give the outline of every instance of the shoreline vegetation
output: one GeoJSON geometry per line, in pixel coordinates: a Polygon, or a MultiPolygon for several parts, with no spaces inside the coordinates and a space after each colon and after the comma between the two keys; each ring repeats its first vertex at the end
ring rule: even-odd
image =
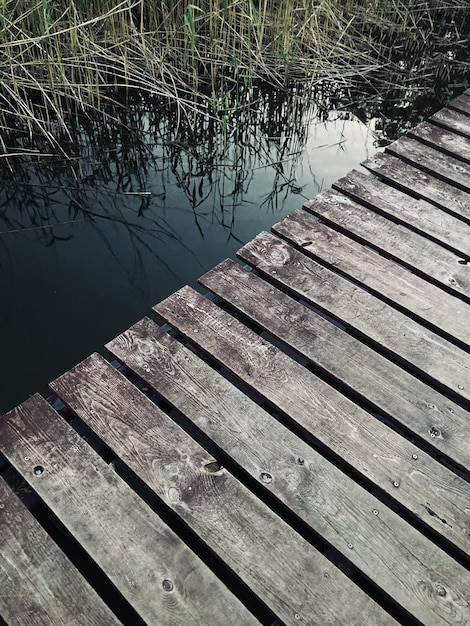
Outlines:
{"type": "Polygon", "coordinates": [[[151,98],[175,108],[182,119],[202,108],[226,124],[227,112],[242,106],[255,106],[249,102],[250,86],[262,83],[304,98],[327,83],[351,100],[366,94],[368,98],[393,99],[394,104],[432,95],[441,98],[468,87],[470,19],[467,0],[263,0],[163,0],[154,3],[149,0],[0,0],[0,157],[15,154],[16,137],[39,138],[41,144],[64,154],[63,140],[73,142],[72,133],[78,119],[100,117],[119,118],[119,110],[126,107],[129,97],[151,98]]]}

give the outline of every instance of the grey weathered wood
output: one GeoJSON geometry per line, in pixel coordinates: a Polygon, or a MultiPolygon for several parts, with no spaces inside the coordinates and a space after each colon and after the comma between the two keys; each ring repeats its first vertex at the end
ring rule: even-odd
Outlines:
{"type": "MultiPolygon", "coordinates": [[[[275,613],[286,624],[342,623],[363,624],[369,620],[373,623],[395,623],[383,611],[325,558],[295,532],[225,469],[219,468],[213,458],[129,382],[98,355],[94,355],[78,367],[56,380],[52,385],[62,398],[135,472],[150,487],[202,538],[275,613]],[[339,597],[343,598],[342,604],[335,601],[339,597]]],[[[159,361],[152,358],[154,344],[146,338],[129,343],[128,349],[144,355],[144,372],[158,375],[159,361]]],[[[214,619],[200,623],[221,623],[214,619]]],[[[235,618],[224,623],[239,623],[235,618]]]]}
{"type": "Polygon", "coordinates": [[[441,152],[414,139],[404,136],[386,147],[386,152],[398,157],[406,162],[411,164],[419,169],[467,192],[470,192],[470,165],[441,152]]]}
{"type": "MultiPolygon", "coordinates": [[[[331,464],[299,438],[289,431],[187,348],[146,319],[138,323],[107,345],[114,355],[202,430],[224,451],[224,458],[231,457],[257,481],[276,496],[308,525],[333,545],[401,605],[423,623],[439,623],[448,621],[449,597],[459,599],[452,602],[453,622],[466,621],[465,612],[470,608],[466,596],[470,575],[420,534],[331,464]],[[436,575],[447,590],[445,598],[435,593],[436,575]],[[271,474],[273,478],[267,485],[259,477],[263,471],[271,474]],[[137,346],[145,343],[151,349],[144,354],[137,346]],[[420,587],[432,590],[429,596],[419,593],[420,587]],[[396,576],[397,567],[404,573],[401,577],[396,576]]],[[[98,381],[99,366],[87,363],[80,379],[84,377],[98,381]]]]}
{"type": "Polygon", "coordinates": [[[10,626],[37,626],[41,624],[64,624],[68,626],[112,626],[122,624],[120,622],[26,508],[0,477],[0,616],[10,626]]]}
{"type": "Polygon", "coordinates": [[[0,419],[1,451],[101,568],[145,621],[151,624],[185,625],[189,624],[234,623],[252,624],[256,621],[209,569],[115,473],[40,396],[36,395],[0,419]],[[163,582],[170,579],[175,587],[171,592],[164,591],[163,582]],[[33,470],[39,466],[45,470],[39,476],[33,470]]]}
{"type": "MultiPolygon", "coordinates": [[[[450,295],[393,261],[382,256],[344,235],[313,219],[304,212],[296,210],[272,227],[274,232],[330,267],[365,287],[372,293],[418,318],[420,322],[428,322],[435,330],[439,329],[470,347],[470,305],[450,295]]],[[[392,227],[377,237],[380,243],[385,242],[392,251],[394,240],[399,254],[401,232],[397,232],[392,227]]],[[[322,208],[328,214],[328,207],[335,204],[335,191],[326,194],[315,203],[310,203],[311,207],[319,207],[318,213],[322,216],[322,208]]],[[[470,265],[463,265],[467,273],[465,286],[470,297],[470,265]]],[[[426,266],[426,249],[423,245],[423,274],[426,266]]],[[[360,219],[356,223],[360,232],[360,219]]],[[[470,369],[470,355],[467,363],[470,369]]],[[[431,259],[429,266],[434,266],[431,259]]]]}
{"type": "Polygon", "coordinates": [[[244,270],[233,261],[227,260],[203,276],[200,281],[205,287],[274,336],[361,396],[369,400],[378,411],[382,412],[464,468],[470,471],[470,413],[454,403],[367,346],[253,273],[244,270]]]}
{"type": "Polygon", "coordinates": [[[415,368],[416,373],[422,372],[466,399],[470,399],[470,359],[469,355],[369,293],[268,233],[262,233],[239,251],[239,257],[265,274],[279,284],[338,319],[376,344],[415,368]]]}
{"type": "Polygon", "coordinates": [[[468,483],[434,461],[414,445],[407,441],[268,342],[190,288],[186,287],[154,307],[161,316],[203,350],[225,366],[264,398],[339,456],[347,463],[376,484],[427,523],[466,551],[470,548],[468,483]],[[417,455],[422,463],[418,472],[412,455],[417,455]]]}
{"type": "MultiPolygon", "coordinates": [[[[358,204],[351,199],[336,191],[326,190],[303,205],[305,209],[327,223],[338,227],[346,234],[381,251],[420,274],[424,278],[430,278],[444,286],[453,290],[455,294],[470,297],[470,263],[466,262],[470,253],[470,246],[466,256],[456,254],[401,225],[395,223],[358,204]]],[[[463,241],[470,240],[470,225],[458,221],[456,225],[463,241]]]]}
{"type": "Polygon", "coordinates": [[[470,195],[464,191],[453,186],[404,162],[390,154],[379,153],[362,163],[368,170],[399,188],[412,195],[426,200],[448,211],[454,215],[470,222],[470,195]]]}
{"type": "Polygon", "coordinates": [[[444,109],[439,111],[429,118],[430,121],[443,127],[470,138],[470,121],[469,116],[462,112],[449,109],[444,109]]]}
{"type": "MultiPolygon", "coordinates": [[[[470,163],[470,120],[467,116],[467,127],[469,131],[469,137],[465,137],[456,133],[427,122],[423,122],[408,132],[407,135],[446,154],[457,158],[466,163],[470,163]]],[[[452,113],[456,113],[447,111],[447,114],[452,113]]]]}
{"type": "Polygon", "coordinates": [[[464,94],[455,98],[448,104],[448,107],[467,114],[470,115],[470,99],[464,94]]]}
{"type": "MultiPolygon", "coordinates": [[[[371,210],[395,221],[440,244],[450,247],[459,255],[457,263],[462,262],[470,257],[470,230],[466,223],[422,199],[415,198],[381,181],[374,176],[366,175],[361,172],[354,170],[334,183],[333,188],[349,196],[357,202],[371,210]]],[[[369,213],[367,213],[367,219],[362,221],[361,232],[365,228],[368,233],[369,213]]],[[[349,230],[353,226],[355,234],[356,219],[350,219],[347,223],[349,230]]],[[[340,223],[335,213],[335,223],[340,223]]],[[[344,208],[347,213],[350,207],[344,208]]],[[[436,247],[433,254],[437,253],[436,247]]],[[[402,258],[404,253],[399,253],[402,258]]]]}

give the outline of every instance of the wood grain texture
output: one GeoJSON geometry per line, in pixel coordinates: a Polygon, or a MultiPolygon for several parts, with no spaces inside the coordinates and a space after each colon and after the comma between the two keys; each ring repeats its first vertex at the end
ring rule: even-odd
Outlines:
{"type": "Polygon", "coordinates": [[[275,495],[307,524],[334,546],[408,611],[424,623],[466,622],[465,611],[470,608],[466,599],[466,589],[470,584],[470,575],[416,531],[322,457],[307,444],[284,427],[196,355],[149,320],[144,319],[111,342],[108,347],[116,357],[187,417],[217,444],[224,452],[224,458],[230,457],[259,483],[275,495]],[[262,472],[269,472],[273,479],[268,485],[261,480],[262,472]],[[447,590],[445,600],[437,594],[438,584],[447,590]],[[149,345],[149,349],[144,355],[139,348],[143,344],[149,345]],[[455,598],[449,610],[449,598],[455,598]]]}
{"type": "MultiPolygon", "coordinates": [[[[361,172],[354,170],[334,183],[333,188],[350,197],[355,201],[374,212],[384,216],[430,239],[439,244],[452,248],[458,256],[456,261],[459,265],[470,256],[470,230],[466,223],[422,199],[415,198],[381,181],[374,176],[366,175],[361,172]]],[[[369,230],[368,226],[370,214],[366,213],[366,219],[363,220],[361,233],[365,227],[368,239],[369,230]]],[[[352,219],[347,221],[348,227],[355,229],[356,220],[352,219]]],[[[441,257],[442,253],[437,248],[433,248],[433,252],[441,257]]],[[[406,259],[405,253],[400,250],[400,257],[406,259]]],[[[345,211],[351,210],[349,206],[345,211]]]]}
{"type": "MultiPolygon", "coordinates": [[[[391,260],[384,257],[324,224],[318,222],[302,211],[294,211],[272,227],[274,232],[320,262],[365,287],[372,293],[408,315],[416,316],[421,323],[429,323],[433,331],[444,331],[448,335],[447,339],[455,338],[470,348],[470,305],[440,289],[391,260]]],[[[339,212],[345,205],[335,201],[335,195],[333,191],[310,205],[318,210],[318,214],[328,213],[330,205],[339,212]]],[[[376,236],[381,244],[384,240],[392,250],[394,241],[398,242],[395,247],[400,248],[400,232],[396,233],[390,227],[385,234],[376,236]]],[[[470,265],[465,265],[466,274],[464,283],[470,297],[470,265]]],[[[426,264],[427,251],[423,250],[423,275],[426,264]]],[[[359,233],[361,220],[359,218],[356,223],[359,233]]],[[[348,216],[345,210],[342,215],[348,216]]],[[[449,275],[449,271],[443,273],[449,275]]]]}
{"type": "Polygon", "coordinates": [[[398,157],[404,161],[423,171],[452,185],[468,193],[470,190],[470,165],[439,151],[416,140],[404,136],[386,147],[386,152],[398,157]]]}
{"type": "MultiPolygon", "coordinates": [[[[456,158],[468,164],[470,163],[470,119],[467,117],[467,127],[469,136],[465,137],[456,133],[436,125],[429,122],[423,122],[408,132],[408,136],[436,149],[443,153],[456,158]]],[[[446,115],[452,114],[455,117],[455,112],[445,111],[446,115]]],[[[444,114],[444,110],[440,113],[444,114]]]]}
{"type": "Polygon", "coordinates": [[[424,199],[449,212],[455,216],[470,222],[470,195],[464,191],[453,186],[404,162],[390,154],[379,153],[362,163],[368,170],[402,190],[413,196],[424,199]]]}
{"type": "MultiPolygon", "coordinates": [[[[304,209],[316,216],[323,222],[340,230],[344,234],[373,248],[412,270],[424,279],[435,281],[441,286],[452,290],[455,296],[463,295],[470,300],[470,262],[467,262],[468,257],[457,254],[399,224],[393,222],[361,205],[339,192],[332,190],[326,190],[313,199],[304,204],[304,209]]],[[[458,222],[458,233],[462,235],[462,242],[467,238],[470,245],[470,225],[458,222]]],[[[439,294],[438,299],[447,297],[439,290],[431,288],[430,294],[439,294]]],[[[397,276],[404,271],[396,266],[397,276]]],[[[456,307],[466,307],[460,302],[456,307]]],[[[449,302],[455,302],[454,298],[449,298],[449,302]]],[[[418,284],[422,282],[418,279],[418,284]]]]}
{"type": "Polygon", "coordinates": [[[162,521],[115,473],[40,396],[36,395],[0,419],[0,438],[2,452],[105,573],[144,620],[150,624],[179,625],[209,623],[232,623],[251,624],[256,622],[247,611],[216,577],[162,521]],[[173,589],[169,592],[164,590],[163,580],[172,580],[173,589]],[[38,476],[34,468],[44,468],[38,476]]]}
{"type": "Polygon", "coordinates": [[[236,376],[256,391],[277,409],[289,417],[304,430],[329,448],[347,463],[369,479],[430,525],[466,551],[470,548],[468,484],[444,468],[440,468],[418,448],[402,438],[376,419],[268,342],[190,288],[186,287],[154,307],[161,316],[203,350],[225,366],[236,376]],[[418,468],[415,463],[414,454],[423,462],[418,468]],[[438,517],[429,513],[430,510],[438,513],[438,517]]]}
{"type": "MultiPolygon", "coordinates": [[[[448,104],[448,108],[455,109],[453,110],[459,111],[468,115],[470,115],[470,100],[467,95],[466,97],[463,93],[462,95],[455,98],[448,104]]],[[[470,120],[469,123],[470,125],[470,120]]]]}
{"type": "Polygon", "coordinates": [[[12,491],[0,476],[0,617],[10,626],[31,626],[64,624],[72,626],[116,626],[122,624],[114,615],[12,491]]]}
{"type": "Polygon", "coordinates": [[[384,413],[461,466],[470,471],[470,413],[449,400],[361,342],[251,272],[246,271],[233,261],[227,260],[204,275],[200,280],[203,285],[244,315],[355,392],[372,403],[377,410],[384,413]]]}
{"type": "Polygon", "coordinates": [[[459,349],[361,288],[335,273],[268,233],[262,233],[239,251],[240,258],[267,275],[278,284],[294,292],[307,301],[323,310],[362,335],[408,364],[414,366],[416,373],[422,372],[466,399],[470,399],[470,358],[467,353],[459,349]]]}
{"type": "MultiPolygon", "coordinates": [[[[54,382],[53,387],[64,401],[134,470],[136,474],[184,520],[188,525],[273,611],[286,624],[346,623],[360,625],[371,619],[373,623],[395,623],[383,611],[325,558],[295,532],[225,469],[219,469],[214,459],[126,379],[96,354],[54,382]],[[214,465],[217,471],[206,471],[214,465]],[[344,598],[342,603],[337,602],[338,597],[344,598]]],[[[152,360],[153,344],[145,337],[128,345],[128,350],[140,353],[144,359],[146,373],[158,370],[159,360],[152,360]]],[[[220,623],[213,619],[202,623],[220,623]]],[[[239,623],[235,618],[225,623],[239,623]]]]}
{"type": "MultiPolygon", "coordinates": [[[[454,111],[450,109],[444,109],[432,115],[429,119],[433,123],[460,134],[466,137],[470,137],[470,121],[467,111],[463,112],[459,111],[454,111]]],[[[457,104],[457,106],[462,107],[466,105],[460,99],[457,104]]],[[[468,101],[468,96],[464,98],[468,101]]]]}

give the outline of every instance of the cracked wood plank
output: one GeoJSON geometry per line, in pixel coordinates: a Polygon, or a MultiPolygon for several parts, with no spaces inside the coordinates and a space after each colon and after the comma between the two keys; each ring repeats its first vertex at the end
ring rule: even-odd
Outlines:
{"type": "Polygon", "coordinates": [[[470,99],[466,96],[461,100],[457,100],[455,108],[459,107],[459,110],[444,109],[437,112],[428,119],[430,121],[445,128],[460,134],[466,137],[470,137],[470,118],[468,114],[468,111],[462,112],[461,108],[465,107],[465,101],[470,99]]]}
{"type": "Polygon", "coordinates": [[[424,199],[449,212],[456,217],[470,223],[470,195],[466,192],[421,170],[387,153],[379,153],[362,163],[369,171],[412,196],[424,199]]]}
{"type": "Polygon", "coordinates": [[[416,515],[465,551],[470,548],[468,484],[451,472],[433,462],[418,448],[406,440],[281,351],[190,288],[185,287],[154,307],[158,314],[265,399],[277,410],[286,415],[306,433],[326,446],[336,455],[416,515]],[[440,520],[429,514],[426,505],[434,511],[445,511],[440,520]],[[418,471],[415,465],[413,455],[417,455],[423,462],[418,471]],[[430,504],[436,497],[440,504],[435,508],[430,504]]]}
{"type": "Polygon", "coordinates": [[[142,618],[149,623],[170,626],[207,623],[231,623],[252,624],[257,622],[210,570],[179,538],[117,475],[53,409],[41,396],[35,395],[10,412],[0,418],[0,432],[1,450],[10,462],[100,567],[142,618]],[[165,590],[165,580],[171,581],[172,590],[165,590]]]}
{"type": "Polygon", "coordinates": [[[243,270],[235,261],[227,260],[201,277],[200,282],[208,289],[258,325],[353,391],[371,402],[377,411],[385,413],[397,423],[450,459],[470,472],[470,439],[469,435],[470,413],[350,335],[253,273],[243,270]]]}
{"type": "MultiPolygon", "coordinates": [[[[336,191],[326,190],[302,206],[305,210],[319,218],[321,222],[338,229],[341,233],[377,250],[383,255],[409,268],[422,278],[436,282],[447,290],[451,290],[456,297],[463,296],[470,300],[470,261],[466,260],[470,254],[470,246],[465,256],[453,252],[401,225],[396,223],[357,203],[350,198],[336,191]]],[[[470,245],[470,226],[460,222],[459,230],[463,243],[467,237],[470,245]]],[[[444,299],[448,296],[430,286],[430,293],[439,293],[444,299]]],[[[403,274],[403,268],[395,265],[397,276],[403,274]]],[[[456,301],[451,297],[450,302],[456,301]]],[[[417,279],[418,284],[423,282],[417,279]]],[[[458,307],[463,305],[458,303],[458,307]]]]}
{"type": "MultiPolygon", "coordinates": [[[[470,163],[470,132],[469,133],[469,137],[465,137],[456,133],[427,122],[422,122],[406,134],[408,136],[436,149],[443,153],[456,158],[468,164],[470,163]]],[[[470,131],[470,119],[468,119],[467,126],[470,131]]]]}
{"type": "Polygon", "coordinates": [[[386,152],[398,157],[402,160],[425,172],[466,192],[470,192],[470,164],[465,163],[458,159],[452,157],[407,136],[403,136],[385,148],[386,152]]]}
{"type": "MultiPolygon", "coordinates": [[[[344,623],[361,625],[369,621],[376,623],[394,623],[380,607],[357,587],[338,569],[275,514],[202,448],[168,416],[98,355],[94,355],[52,383],[54,390],[131,469],[196,533],[285,624],[344,623]]],[[[145,371],[153,371],[160,364],[149,359],[154,352],[150,337],[136,344],[129,344],[129,348],[142,354],[146,363],[145,371]]],[[[176,370],[170,355],[167,367],[176,370]]],[[[215,619],[203,623],[221,623],[215,619]]],[[[235,618],[226,623],[239,623],[235,618]]]]}
{"type": "MultiPolygon", "coordinates": [[[[470,98],[464,94],[463,94],[453,99],[448,105],[447,104],[448,108],[454,109],[457,111],[470,115],[470,98]]],[[[468,122],[470,125],[470,120],[468,122]]]]}
{"type": "Polygon", "coordinates": [[[0,616],[10,626],[36,626],[40,624],[65,624],[69,626],[119,626],[120,622],[19,499],[0,476],[0,616]]]}
{"type": "MultiPolygon", "coordinates": [[[[440,289],[392,260],[380,255],[343,234],[315,220],[304,212],[298,210],[291,213],[272,227],[273,231],[308,255],[317,259],[321,264],[329,267],[362,286],[381,299],[432,328],[433,332],[444,332],[448,341],[457,340],[467,348],[470,347],[470,305],[440,289]]],[[[334,194],[309,206],[318,208],[318,215],[327,214],[331,205],[336,208],[334,194]]],[[[394,241],[399,252],[401,232],[396,233],[391,229],[387,229],[387,237],[381,237],[381,241],[385,240],[392,250],[394,241]]],[[[470,265],[461,266],[466,272],[466,284],[470,296],[470,265]]],[[[424,274],[427,256],[424,249],[422,266],[424,274]]],[[[470,369],[470,356],[467,363],[470,369]]]]}
{"type": "MultiPolygon", "coordinates": [[[[469,574],[422,535],[286,428],[195,354],[148,319],[144,319],[109,343],[107,347],[128,368],[184,415],[219,447],[224,464],[229,457],[247,472],[253,480],[273,494],[310,527],[324,538],[396,601],[423,623],[448,623],[448,612],[454,613],[456,622],[465,621],[466,590],[470,583],[469,574]],[[270,483],[263,482],[261,476],[268,471],[272,479],[270,483]],[[447,590],[445,598],[437,593],[438,586],[447,590]],[[455,598],[450,612],[449,598],[455,598]],[[143,345],[147,346],[145,353],[139,348],[143,345]]],[[[101,383],[95,372],[95,365],[88,362],[79,367],[86,368],[88,376],[101,383]]]]}
{"type": "Polygon", "coordinates": [[[468,401],[470,397],[470,357],[467,353],[453,345],[363,289],[350,282],[269,233],[261,233],[238,252],[241,259],[268,276],[276,283],[291,291],[359,333],[361,338],[384,350],[388,357],[413,368],[413,373],[432,380],[468,401]]]}
{"type": "MultiPolygon", "coordinates": [[[[470,230],[467,224],[459,219],[424,200],[415,198],[385,183],[374,176],[364,174],[356,170],[352,171],[334,183],[333,188],[348,196],[371,211],[396,222],[439,244],[453,249],[454,253],[458,255],[456,262],[462,265],[464,260],[470,260],[470,230]]],[[[367,211],[361,232],[365,229],[369,232],[368,224],[370,215],[367,211]]],[[[400,258],[408,259],[408,254],[412,253],[411,248],[406,255],[400,251],[400,258]]],[[[438,252],[437,248],[432,249],[441,256],[446,253],[438,252]]],[[[344,225],[339,220],[335,219],[335,224],[344,225]]],[[[356,223],[353,219],[353,228],[356,223]]]]}

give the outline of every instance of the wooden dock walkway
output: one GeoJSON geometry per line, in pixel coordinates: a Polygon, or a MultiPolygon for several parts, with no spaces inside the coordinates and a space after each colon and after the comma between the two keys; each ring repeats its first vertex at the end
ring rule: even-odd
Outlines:
{"type": "Polygon", "coordinates": [[[371,174],[353,171],[327,190],[245,245],[238,253],[241,264],[227,259],[200,279],[203,294],[186,286],[153,308],[163,327],[147,317],[106,345],[108,360],[96,353],[50,384],[56,398],[50,403],[37,394],[0,419],[1,474],[0,483],[0,615],[6,625],[29,625],[270,625],[470,625],[470,90],[364,164],[371,174]]]}

